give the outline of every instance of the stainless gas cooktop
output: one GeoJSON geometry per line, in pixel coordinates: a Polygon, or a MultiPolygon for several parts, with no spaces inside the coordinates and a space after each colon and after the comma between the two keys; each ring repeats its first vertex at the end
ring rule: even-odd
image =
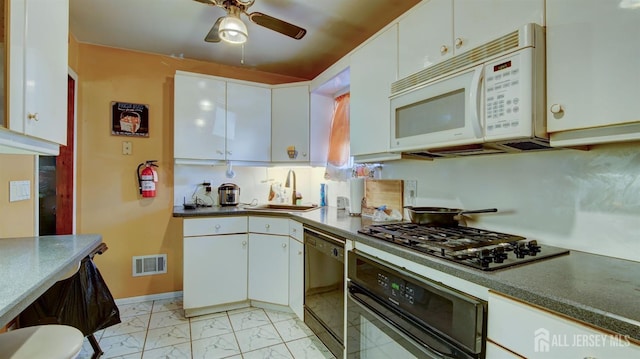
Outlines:
{"type": "Polygon", "coordinates": [[[447,259],[468,266],[487,271],[494,270],[569,253],[567,249],[537,244],[536,240],[529,240],[520,236],[464,226],[450,227],[438,227],[408,223],[394,223],[390,224],[376,224],[363,227],[357,232],[373,237],[429,255],[447,259]]]}

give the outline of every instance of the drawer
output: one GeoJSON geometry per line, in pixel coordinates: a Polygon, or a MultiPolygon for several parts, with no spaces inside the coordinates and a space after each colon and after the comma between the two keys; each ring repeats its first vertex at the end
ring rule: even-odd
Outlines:
{"type": "Polygon", "coordinates": [[[289,220],[289,236],[301,242],[303,242],[303,224],[294,220],[289,220]]]}
{"type": "Polygon", "coordinates": [[[209,217],[205,218],[195,218],[185,219],[184,221],[183,236],[191,236],[214,235],[224,234],[247,233],[247,216],[239,216],[237,217],[223,217],[213,218],[209,217]]]}
{"type": "Polygon", "coordinates": [[[256,233],[260,233],[280,235],[289,235],[289,219],[285,218],[269,217],[265,217],[249,216],[249,232],[256,233]]]}
{"type": "Polygon", "coordinates": [[[490,291],[488,305],[488,321],[487,338],[507,349],[524,357],[535,358],[640,358],[640,347],[629,342],[627,338],[618,334],[602,331],[556,314],[504,296],[490,291]]]}

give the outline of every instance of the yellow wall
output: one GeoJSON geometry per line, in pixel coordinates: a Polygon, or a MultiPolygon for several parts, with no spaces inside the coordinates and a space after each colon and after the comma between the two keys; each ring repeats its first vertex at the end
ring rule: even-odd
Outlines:
{"type": "Polygon", "coordinates": [[[173,174],[173,79],[176,69],[274,84],[303,80],[221,65],[84,44],[73,44],[72,49],[77,54],[70,55],[70,64],[77,61],[75,70],[78,75],[78,219],[78,233],[100,233],[110,250],[96,257],[96,262],[115,298],[123,298],[182,290],[182,220],[172,218],[173,200],[172,196],[173,174]],[[149,138],[130,138],[110,135],[110,104],[112,100],[150,105],[149,138]],[[137,192],[136,166],[146,160],[159,160],[159,179],[157,198],[141,199],[137,192]],[[132,255],[168,254],[168,274],[132,278],[132,255]],[[133,155],[121,155],[122,144],[124,140],[132,142],[133,155]]]}
{"type": "Polygon", "coordinates": [[[0,155],[0,238],[11,237],[33,236],[35,226],[34,213],[35,209],[34,186],[34,171],[35,165],[34,156],[22,155],[0,155]],[[13,202],[9,202],[9,182],[27,180],[31,181],[31,199],[22,201],[13,202]]]}

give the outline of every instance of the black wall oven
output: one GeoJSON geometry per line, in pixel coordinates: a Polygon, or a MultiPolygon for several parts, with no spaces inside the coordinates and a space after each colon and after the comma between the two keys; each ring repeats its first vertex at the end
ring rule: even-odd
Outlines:
{"type": "Polygon", "coordinates": [[[347,341],[346,350],[348,358],[455,358],[474,359],[485,358],[486,340],[486,324],[487,302],[417,275],[361,253],[348,251],[347,341]]]}
{"type": "Polygon", "coordinates": [[[305,275],[304,321],[337,358],[342,358],[344,350],[344,339],[345,256],[344,252],[345,240],[318,230],[304,227],[305,275]]]}

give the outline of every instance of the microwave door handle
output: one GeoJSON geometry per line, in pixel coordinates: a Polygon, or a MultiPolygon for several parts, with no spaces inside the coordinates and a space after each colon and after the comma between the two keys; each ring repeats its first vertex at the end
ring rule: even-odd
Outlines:
{"type": "Polygon", "coordinates": [[[482,121],[483,117],[481,113],[482,109],[482,99],[484,72],[484,66],[480,65],[474,71],[470,87],[470,103],[473,107],[473,127],[475,134],[477,138],[484,136],[482,129],[482,121]]]}

